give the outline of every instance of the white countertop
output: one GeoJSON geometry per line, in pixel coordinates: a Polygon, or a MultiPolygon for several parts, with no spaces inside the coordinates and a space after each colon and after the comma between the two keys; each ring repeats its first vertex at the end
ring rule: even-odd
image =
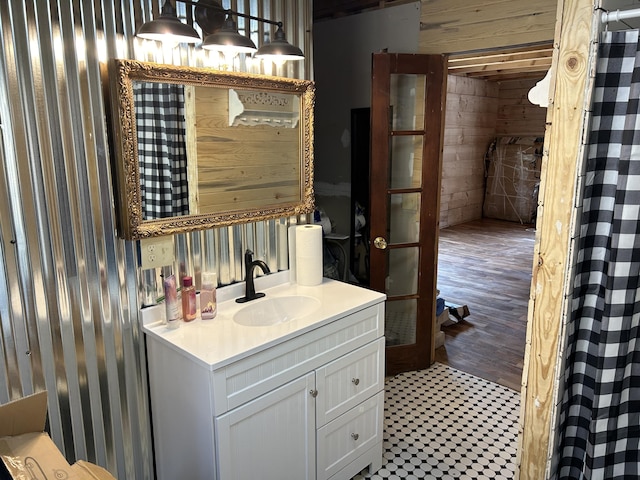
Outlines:
{"type": "Polygon", "coordinates": [[[179,328],[171,329],[164,325],[165,311],[164,303],[141,309],[141,317],[144,333],[164,343],[175,350],[193,358],[200,363],[212,370],[223,366],[326,324],[340,317],[345,316],[380,302],[386,298],[384,294],[357,286],[325,278],[321,285],[309,287],[289,283],[289,271],[284,271],[255,278],[256,292],[266,293],[266,299],[279,296],[304,296],[313,297],[320,301],[320,306],[313,312],[306,316],[267,326],[242,326],[233,321],[233,315],[241,309],[264,299],[259,299],[243,304],[236,303],[235,298],[244,296],[244,282],[217,289],[218,309],[216,318],[209,320],[197,319],[191,322],[180,322],[179,328]]]}

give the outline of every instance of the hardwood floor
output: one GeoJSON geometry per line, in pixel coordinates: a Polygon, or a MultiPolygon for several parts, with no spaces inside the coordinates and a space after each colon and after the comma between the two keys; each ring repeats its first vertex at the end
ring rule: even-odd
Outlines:
{"type": "Polygon", "coordinates": [[[451,303],[468,306],[471,315],[455,325],[443,328],[446,337],[444,346],[436,349],[436,361],[497,383],[520,392],[526,332],[527,312],[531,277],[535,230],[535,226],[488,219],[483,219],[440,230],[437,287],[442,298],[451,303]]]}

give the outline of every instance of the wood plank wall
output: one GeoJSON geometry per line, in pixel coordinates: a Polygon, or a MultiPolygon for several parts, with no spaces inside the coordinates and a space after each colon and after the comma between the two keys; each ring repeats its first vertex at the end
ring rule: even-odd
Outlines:
{"type": "Polygon", "coordinates": [[[544,137],[546,109],[530,103],[527,96],[530,89],[539,80],[517,80],[497,83],[483,80],[450,75],[448,79],[447,98],[447,106],[443,152],[443,171],[441,191],[440,226],[442,228],[481,218],[485,184],[484,156],[491,141],[497,136],[529,136],[544,137]]]}
{"type": "Polygon", "coordinates": [[[553,40],[557,1],[553,0],[437,0],[421,0],[421,31],[419,45],[419,53],[456,53],[489,49],[548,41],[553,40]]]}
{"type": "Polygon", "coordinates": [[[225,88],[216,88],[196,86],[193,90],[195,110],[193,117],[195,123],[197,158],[197,214],[233,212],[246,208],[288,206],[301,201],[300,178],[300,121],[295,129],[284,126],[258,125],[250,126],[243,125],[229,126],[229,90],[225,88]]]}
{"type": "Polygon", "coordinates": [[[481,218],[484,193],[484,156],[491,141],[494,137],[498,108],[499,87],[497,83],[464,77],[448,75],[447,90],[441,193],[440,222],[441,228],[481,218]]]}
{"type": "Polygon", "coordinates": [[[531,88],[535,86],[539,79],[527,79],[525,80],[518,80],[499,82],[499,99],[496,129],[496,135],[501,136],[530,136],[543,137],[545,131],[546,109],[531,103],[528,99],[528,93],[531,88]]]}

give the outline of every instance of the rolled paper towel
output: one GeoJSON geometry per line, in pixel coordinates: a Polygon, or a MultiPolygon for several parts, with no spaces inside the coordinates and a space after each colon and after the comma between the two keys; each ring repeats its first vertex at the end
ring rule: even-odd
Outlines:
{"type": "Polygon", "coordinates": [[[295,257],[296,281],[298,285],[305,286],[313,286],[322,283],[323,273],[323,261],[322,236],[323,230],[321,225],[301,225],[296,227],[295,232],[295,257]]]}

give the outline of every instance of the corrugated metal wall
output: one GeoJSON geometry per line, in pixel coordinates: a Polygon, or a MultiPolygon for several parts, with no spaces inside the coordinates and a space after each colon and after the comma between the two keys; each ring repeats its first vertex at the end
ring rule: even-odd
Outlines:
{"type": "MultiPolygon", "coordinates": [[[[46,388],[49,393],[48,431],[68,460],[87,459],[104,466],[120,479],[153,478],[153,465],[144,349],[137,313],[141,305],[154,299],[156,271],[139,271],[136,244],[116,238],[110,160],[99,62],[115,57],[199,66],[209,61],[199,48],[181,46],[169,52],[134,38],[135,28],[158,13],[160,2],[148,0],[14,0],[0,2],[0,263],[0,404],[46,388]]],[[[241,252],[248,246],[277,270],[276,221],[272,221],[176,236],[176,269],[183,268],[196,275],[204,267],[217,269],[222,284],[241,279],[241,252]]],[[[311,2],[292,0],[241,0],[222,3],[225,7],[284,22],[289,41],[301,47],[307,56],[303,65],[275,69],[269,73],[308,78],[312,77],[311,2]]],[[[263,24],[250,24],[255,43],[263,43],[263,24]]],[[[178,3],[178,13],[189,18],[192,9],[178,3]]],[[[236,68],[256,71],[260,67],[242,64],[236,68]]]]}

